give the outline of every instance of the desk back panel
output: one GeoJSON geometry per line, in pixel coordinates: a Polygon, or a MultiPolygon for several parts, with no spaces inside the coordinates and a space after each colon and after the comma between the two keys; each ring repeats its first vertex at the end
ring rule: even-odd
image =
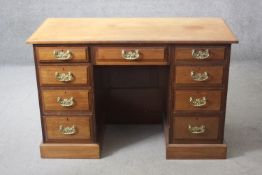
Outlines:
{"type": "Polygon", "coordinates": [[[166,113],[166,104],[168,83],[169,71],[169,66],[158,66],[150,67],[146,66],[136,67],[125,66],[117,67],[104,67],[98,66],[94,68],[95,80],[100,80],[95,82],[96,94],[102,94],[101,98],[97,97],[96,100],[99,104],[103,103],[101,110],[105,112],[105,119],[106,123],[121,123],[130,124],[139,123],[143,124],[156,123],[161,123],[166,113]]]}

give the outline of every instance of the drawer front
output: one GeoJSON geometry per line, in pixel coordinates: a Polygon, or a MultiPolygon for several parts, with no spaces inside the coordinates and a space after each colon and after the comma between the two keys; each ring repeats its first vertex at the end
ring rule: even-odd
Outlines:
{"type": "Polygon", "coordinates": [[[174,82],[178,84],[186,84],[205,85],[209,85],[214,84],[221,85],[223,81],[223,66],[176,66],[175,69],[175,78],[174,82]]]}
{"type": "Polygon", "coordinates": [[[209,117],[174,117],[173,124],[174,129],[173,130],[173,135],[174,139],[218,139],[219,127],[219,117],[207,116],[209,117]]]}
{"type": "Polygon", "coordinates": [[[202,111],[209,110],[220,111],[221,101],[222,92],[218,90],[176,90],[174,94],[175,94],[175,104],[174,109],[177,110],[198,110],[202,111]]]}
{"type": "Polygon", "coordinates": [[[87,47],[36,47],[36,51],[35,49],[37,59],[41,62],[83,62],[88,61],[88,51],[87,47]]]}
{"type": "Polygon", "coordinates": [[[168,63],[165,51],[167,49],[164,47],[97,47],[94,49],[95,55],[95,63],[99,65],[148,65],[164,65],[168,64],[168,63]]]}
{"type": "Polygon", "coordinates": [[[85,111],[91,111],[91,93],[89,89],[84,89],[86,90],[42,90],[42,97],[43,107],[44,111],[80,111],[78,110],[85,111]]]}
{"type": "Polygon", "coordinates": [[[83,139],[88,140],[91,138],[91,134],[90,117],[88,116],[83,116],[79,117],[75,116],[66,117],[56,116],[50,116],[42,118],[44,119],[44,125],[46,140],[64,140],[83,139]]]}
{"type": "Polygon", "coordinates": [[[225,47],[208,47],[202,46],[204,47],[195,46],[197,47],[176,47],[175,50],[175,59],[178,60],[186,60],[190,61],[195,60],[193,61],[210,60],[223,60],[225,56],[225,47]]]}
{"type": "Polygon", "coordinates": [[[219,127],[219,117],[174,117],[173,120],[173,135],[174,139],[218,139],[219,127]]]}
{"type": "Polygon", "coordinates": [[[90,66],[88,65],[84,66],[39,66],[39,75],[40,85],[90,85],[90,66]]]}

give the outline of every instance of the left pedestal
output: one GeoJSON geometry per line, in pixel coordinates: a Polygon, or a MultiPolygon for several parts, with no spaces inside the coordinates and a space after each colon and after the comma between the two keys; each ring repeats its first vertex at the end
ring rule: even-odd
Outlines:
{"type": "Polygon", "coordinates": [[[39,103],[41,115],[41,120],[43,135],[43,142],[40,146],[41,156],[43,158],[100,158],[100,149],[99,145],[96,141],[96,131],[94,105],[93,77],[92,76],[93,72],[92,68],[93,66],[89,58],[89,48],[85,45],[43,45],[34,45],[34,50],[37,80],[38,86],[39,103]]]}

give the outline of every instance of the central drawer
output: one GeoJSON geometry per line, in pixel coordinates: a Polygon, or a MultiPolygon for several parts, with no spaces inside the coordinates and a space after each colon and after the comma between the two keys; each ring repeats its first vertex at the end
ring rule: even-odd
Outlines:
{"type": "Polygon", "coordinates": [[[60,90],[55,89],[55,90],[44,89],[43,91],[42,89],[42,94],[43,108],[44,112],[51,111],[58,111],[56,112],[63,111],[91,111],[91,91],[90,89],[72,90],[60,90]]]}
{"type": "Polygon", "coordinates": [[[100,65],[167,65],[168,63],[166,52],[166,47],[95,47],[94,50],[95,64],[100,65]]]}

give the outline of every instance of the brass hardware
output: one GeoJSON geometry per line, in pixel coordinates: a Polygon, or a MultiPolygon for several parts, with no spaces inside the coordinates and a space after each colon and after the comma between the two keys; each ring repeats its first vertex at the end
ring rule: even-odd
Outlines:
{"type": "Polygon", "coordinates": [[[69,60],[72,59],[73,56],[71,51],[69,50],[65,51],[61,50],[58,51],[56,50],[55,49],[53,53],[55,57],[57,60],[63,60],[61,61],[65,60],[69,60]]]}
{"type": "Polygon", "coordinates": [[[77,131],[76,127],[75,126],[74,124],[72,127],[65,127],[62,125],[59,126],[59,131],[64,135],[74,135],[77,131]]]}
{"type": "Polygon", "coordinates": [[[196,73],[193,71],[191,71],[191,76],[194,81],[204,81],[208,80],[209,76],[208,78],[208,73],[207,72],[201,73],[196,73]]]}
{"type": "Polygon", "coordinates": [[[197,126],[191,126],[189,123],[188,128],[188,129],[191,133],[196,135],[205,133],[206,129],[205,125],[197,126]]]}
{"type": "Polygon", "coordinates": [[[193,49],[192,52],[192,57],[199,60],[207,59],[210,55],[209,54],[209,50],[208,49],[202,50],[197,50],[193,49]]]}
{"type": "Polygon", "coordinates": [[[74,99],[73,97],[62,99],[61,97],[57,97],[57,103],[58,103],[63,107],[70,107],[74,105],[75,104],[74,99]]]}
{"type": "Polygon", "coordinates": [[[193,99],[193,97],[191,97],[190,96],[189,101],[194,107],[201,107],[206,105],[207,103],[207,98],[205,97],[193,99]]]}
{"type": "Polygon", "coordinates": [[[63,73],[55,72],[55,76],[56,80],[63,82],[69,82],[73,80],[73,74],[71,72],[65,73],[63,73]]]}
{"type": "Polygon", "coordinates": [[[139,57],[140,56],[139,51],[138,49],[134,50],[129,50],[131,51],[122,50],[121,54],[122,52],[122,58],[126,59],[127,60],[137,60],[139,57]]]}

